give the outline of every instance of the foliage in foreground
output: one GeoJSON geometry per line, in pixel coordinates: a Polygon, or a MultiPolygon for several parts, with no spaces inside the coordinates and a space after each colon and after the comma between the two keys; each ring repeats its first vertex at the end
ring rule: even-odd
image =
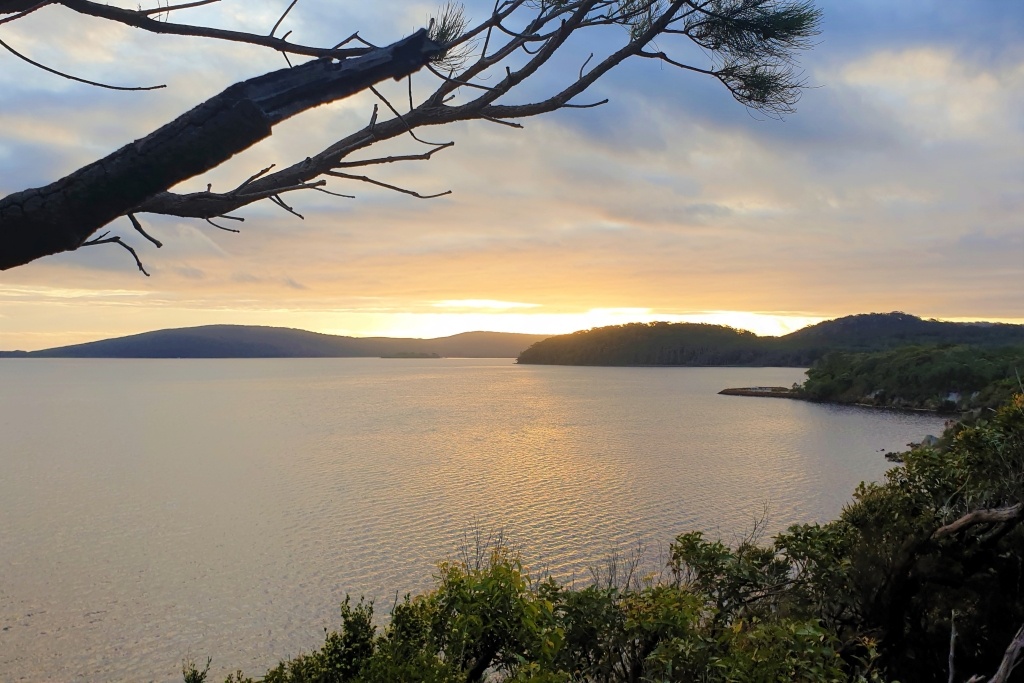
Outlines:
{"type": "MultiPolygon", "coordinates": [[[[985,419],[948,430],[943,451],[922,447],[904,455],[905,465],[890,471],[882,483],[861,485],[839,519],[826,525],[795,525],[764,547],[749,539],[732,548],[691,531],[674,541],[666,573],[661,577],[639,577],[633,571],[596,573],[594,583],[579,589],[531,578],[516,553],[503,544],[440,565],[435,590],[396,603],[387,627],[374,627],[372,603],[344,601],[340,630],[328,633],[322,649],[281,663],[261,679],[270,683],[413,681],[433,682],[494,680],[547,682],[734,681],[964,681],[973,673],[998,669],[1005,647],[1024,618],[1022,587],[1024,472],[1024,397],[1018,396],[985,419]],[[953,648],[955,675],[949,673],[951,621],[960,635],[953,648]]],[[[229,683],[252,682],[240,672],[227,677],[229,683]]]]}

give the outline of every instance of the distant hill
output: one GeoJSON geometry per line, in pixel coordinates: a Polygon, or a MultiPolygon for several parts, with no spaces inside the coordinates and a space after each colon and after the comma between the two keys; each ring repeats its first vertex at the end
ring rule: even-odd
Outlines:
{"type": "Polygon", "coordinates": [[[981,322],[961,323],[924,319],[902,312],[876,313],[853,315],[827,321],[802,329],[780,338],[786,344],[804,347],[825,347],[834,349],[875,351],[909,345],[925,345],[950,344],[993,347],[1024,344],[1024,325],[981,322]]]}
{"type": "Polygon", "coordinates": [[[161,330],[105,340],[30,352],[0,352],[0,357],[99,358],[246,358],[428,356],[433,354],[449,357],[514,357],[532,344],[543,339],[546,335],[486,332],[470,332],[436,339],[392,338],[383,337],[363,338],[330,335],[289,328],[231,325],[213,325],[197,327],[161,330]]]}
{"type": "Polygon", "coordinates": [[[989,348],[1024,345],[1024,325],[989,323],[958,323],[927,320],[901,312],[855,315],[823,322],[781,337],[759,337],[750,332],[717,325],[686,323],[638,323],[599,328],[551,337],[536,343],[519,355],[518,363],[530,364],[599,365],[668,365],[697,366],[722,365],[807,367],[830,351],[879,351],[911,345],[966,345],[989,348]]]}

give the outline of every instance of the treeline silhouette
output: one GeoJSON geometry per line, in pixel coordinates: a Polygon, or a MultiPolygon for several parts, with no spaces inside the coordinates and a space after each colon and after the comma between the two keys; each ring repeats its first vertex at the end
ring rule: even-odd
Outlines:
{"type": "Polygon", "coordinates": [[[726,326],[696,323],[636,323],[598,328],[548,338],[533,344],[519,355],[518,363],[528,364],[616,366],[652,365],[657,366],[776,366],[807,367],[831,351],[879,351],[913,345],[968,345],[985,349],[1024,344],[1024,325],[992,323],[958,323],[924,319],[901,312],[855,315],[824,322],[781,337],[760,337],[750,332],[726,326]]]}

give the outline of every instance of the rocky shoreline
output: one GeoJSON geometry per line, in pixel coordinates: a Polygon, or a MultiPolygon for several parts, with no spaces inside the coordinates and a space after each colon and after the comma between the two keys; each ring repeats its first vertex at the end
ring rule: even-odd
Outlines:
{"type": "Polygon", "coordinates": [[[792,388],[782,387],[747,387],[745,388],[726,388],[717,393],[721,395],[749,396],[758,397],[771,397],[807,400],[799,391],[792,388]]]}
{"type": "Polygon", "coordinates": [[[726,388],[717,393],[723,395],[757,397],[784,398],[819,403],[906,412],[917,412],[955,416],[967,411],[956,411],[942,410],[917,406],[870,403],[862,401],[851,402],[819,399],[809,397],[798,388],[776,387],[748,387],[726,388]]]}

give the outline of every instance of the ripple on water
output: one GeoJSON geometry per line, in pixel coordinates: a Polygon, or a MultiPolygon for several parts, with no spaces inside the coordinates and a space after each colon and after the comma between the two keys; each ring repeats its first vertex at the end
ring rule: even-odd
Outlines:
{"type": "Polygon", "coordinates": [[[858,480],[878,478],[887,466],[880,453],[942,429],[938,418],[715,395],[725,385],[788,385],[802,376],[794,369],[575,368],[514,366],[509,361],[332,359],[223,361],[6,361],[0,364],[0,425],[5,441],[0,470],[0,670],[34,681],[100,680],[179,680],[182,656],[214,656],[214,679],[239,666],[257,674],[286,656],[318,646],[345,593],[375,599],[385,614],[395,595],[430,588],[437,561],[454,555],[472,532],[503,529],[533,568],[564,580],[585,580],[590,566],[645,545],[650,569],[663,563],[666,544],[679,532],[699,528],[731,539],[747,531],[769,501],[769,531],[835,516],[858,480]]]}

